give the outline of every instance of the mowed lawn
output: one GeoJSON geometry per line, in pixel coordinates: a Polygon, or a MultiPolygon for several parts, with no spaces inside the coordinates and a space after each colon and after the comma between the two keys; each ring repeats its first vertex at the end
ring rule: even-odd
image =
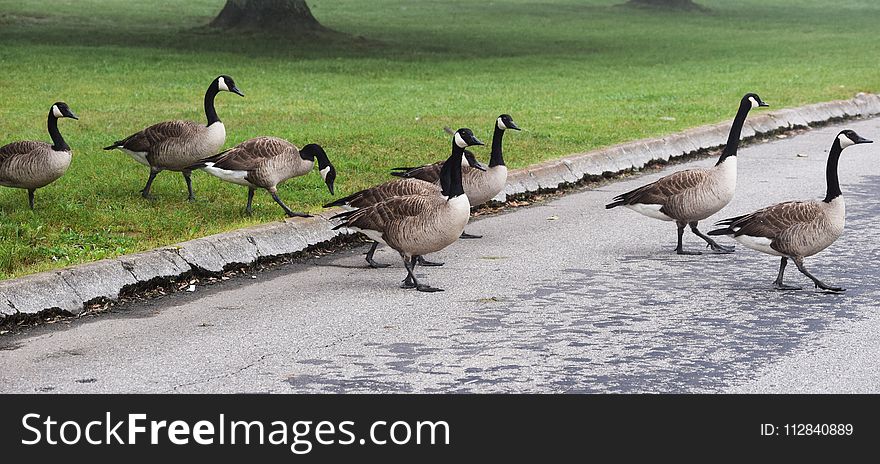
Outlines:
{"type": "MultiPolygon", "coordinates": [[[[657,12],[617,7],[624,0],[519,0],[418,2],[407,0],[309,0],[315,15],[324,24],[351,37],[310,43],[258,36],[222,34],[201,29],[221,8],[225,0],[0,0],[0,144],[23,139],[48,140],[45,124],[47,110],[55,100],[65,100],[82,119],[61,121],[59,126],[75,153],[68,175],[37,193],[37,210],[28,211],[25,191],[0,188],[0,279],[156,247],[284,217],[266,192],[257,193],[254,216],[242,215],[247,190],[197,171],[193,176],[198,202],[187,203],[183,178],[177,173],[163,172],[152,187],[156,202],[139,197],[148,170],[118,151],[104,152],[101,147],[155,122],[177,118],[204,120],[202,101],[207,84],[221,72],[233,76],[246,97],[224,93],[217,97],[217,109],[227,128],[227,147],[257,135],[276,135],[301,145],[321,143],[338,169],[337,196],[386,180],[391,167],[438,160],[448,154],[449,142],[441,127],[470,127],[488,143],[495,116],[509,112],[525,131],[505,137],[506,157],[512,168],[628,140],[669,133],[702,124],[729,120],[742,93],[756,91],[776,108],[854,96],[855,92],[880,90],[878,66],[880,6],[875,0],[738,0],[700,0],[712,13],[657,12]]],[[[284,183],[280,195],[294,210],[316,211],[332,198],[316,173],[284,183]]]]}

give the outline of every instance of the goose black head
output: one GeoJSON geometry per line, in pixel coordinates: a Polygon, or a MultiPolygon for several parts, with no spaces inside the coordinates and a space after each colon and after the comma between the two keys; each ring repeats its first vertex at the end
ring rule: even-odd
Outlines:
{"type": "Polygon", "coordinates": [[[840,132],[837,137],[838,142],[840,143],[841,149],[843,149],[855,144],[873,143],[873,141],[864,138],[860,136],[852,130],[847,129],[840,132]]]}
{"type": "Polygon", "coordinates": [[[323,148],[317,144],[309,144],[300,149],[300,155],[303,159],[310,160],[317,160],[319,171],[331,194],[334,194],[334,184],[336,177],[336,171],[323,148]]]}
{"type": "Polygon", "coordinates": [[[770,105],[766,103],[755,93],[748,93],[743,96],[742,101],[742,105],[748,104],[750,108],[763,107],[769,107],[770,105]]]}
{"type": "Polygon", "coordinates": [[[486,145],[475,137],[471,129],[465,128],[461,128],[457,130],[453,136],[453,141],[456,146],[463,149],[469,146],[478,145],[486,145]]]}
{"type": "Polygon", "coordinates": [[[234,81],[231,76],[225,75],[221,75],[216,78],[213,85],[216,85],[218,91],[228,91],[236,94],[243,97],[244,95],[237,87],[234,81]]]}
{"type": "Polygon", "coordinates": [[[510,129],[519,131],[521,130],[512,119],[511,115],[505,114],[501,114],[496,121],[496,127],[501,130],[505,130],[510,129]]]}
{"type": "Polygon", "coordinates": [[[67,117],[66,118],[78,119],[78,117],[72,112],[67,104],[63,102],[57,102],[53,104],[50,110],[50,113],[55,119],[67,117]]]}
{"type": "Polygon", "coordinates": [[[472,152],[468,150],[464,150],[464,155],[462,159],[462,166],[469,166],[476,169],[483,171],[487,170],[486,166],[477,160],[475,156],[472,152]]]}

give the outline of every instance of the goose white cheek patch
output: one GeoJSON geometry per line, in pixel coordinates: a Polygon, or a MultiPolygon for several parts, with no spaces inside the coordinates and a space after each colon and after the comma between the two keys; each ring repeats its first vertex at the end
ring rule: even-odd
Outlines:
{"type": "Polygon", "coordinates": [[[459,148],[466,148],[468,145],[464,140],[458,132],[454,136],[454,140],[456,144],[459,148]]]}
{"type": "Polygon", "coordinates": [[[507,128],[502,119],[502,118],[499,117],[497,120],[497,127],[501,129],[502,130],[506,130],[507,128]]]}
{"type": "Polygon", "coordinates": [[[755,98],[753,97],[749,97],[749,99],[752,108],[755,108],[759,106],[759,104],[755,98]]]}
{"type": "Polygon", "coordinates": [[[840,141],[841,148],[845,148],[854,144],[854,142],[845,135],[841,133],[838,137],[839,143],[840,141]]]}
{"type": "Polygon", "coordinates": [[[59,109],[57,105],[53,105],[52,108],[52,112],[55,118],[59,118],[63,117],[63,115],[60,109],[59,109]]]}
{"type": "Polygon", "coordinates": [[[224,91],[229,91],[229,88],[226,83],[224,78],[219,76],[218,81],[218,89],[224,91]]]}
{"type": "Polygon", "coordinates": [[[324,179],[326,182],[326,177],[330,170],[330,166],[328,166],[324,168],[319,170],[323,180],[324,179]]]}

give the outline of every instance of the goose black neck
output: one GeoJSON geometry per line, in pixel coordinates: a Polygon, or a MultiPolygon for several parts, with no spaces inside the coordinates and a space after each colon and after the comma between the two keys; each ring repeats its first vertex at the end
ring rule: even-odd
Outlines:
{"type": "Polygon", "coordinates": [[[827,187],[826,196],[823,201],[829,203],[836,198],[842,195],[840,188],[838,176],[838,168],[839,160],[842,150],[839,140],[835,140],[830,152],[829,155],[826,168],[826,181],[827,187]]]}
{"type": "Polygon", "coordinates": [[[491,154],[489,167],[500,166],[505,165],[503,158],[502,147],[502,140],[505,131],[500,128],[496,125],[492,140],[491,154]]]}
{"type": "Polygon", "coordinates": [[[720,165],[725,159],[731,156],[736,156],[743,126],[747,115],[751,107],[749,103],[745,101],[740,107],[735,117],[729,133],[728,140],[716,165],[720,165]]]}
{"type": "Polygon", "coordinates": [[[453,142],[452,154],[442,166],[440,174],[440,182],[443,195],[450,199],[460,195],[464,194],[462,182],[462,171],[461,166],[464,149],[459,147],[453,142]]]}
{"type": "Polygon", "coordinates": [[[58,129],[57,119],[54,115],[52,110],[50,110],[47,124],[49,133],[53,143],[52,150],[59,151],[69,151],[70,147],[66,142],[58,129]]]}
{"type": "Polygon", "coordinates": [[[204,100],[204,108],[207,119],[207,125],[209,126],[214,123],[221,122],[216,112],[214,104],[214,100],[219,91],[215,83],[213,83],[208,89],[205,95],[204,100]]]}

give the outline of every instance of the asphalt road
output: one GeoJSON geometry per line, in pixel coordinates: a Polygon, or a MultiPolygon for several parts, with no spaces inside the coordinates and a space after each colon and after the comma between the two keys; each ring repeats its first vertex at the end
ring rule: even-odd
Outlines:
{"type": "MultiPolygon", "coordinates": [[[[847,232],[834,246],[807,261],[808,269],[827,282],[848,288],[844,295],[815,292],[792,265],[786,282],[804,284],[803,292],[775,292],[771,288],[779,260],[741,247],[732,255],[677,256],[673,254],[675,227],[623,209],[606,211],[602,206],[617,194],[660,177],[659,172],[562,197],[551,202],[477,220],[467,228],[485,239],[460,241],[432,257],[448,264],[420,271],[431,284],[445,288],[445,293],[425,294],[396,288],[405,273],[396,255],[386,249],[376,254],[377,260],[395,263],[391,269],[364,269],[365,247],[285,266],[258,275],[124,307],[121,311],[64,327],[44,327],[25,334],[0,337],[0,392],[873,392],[880,392],[880,284],[877,280],[880,236],[880,147],[880,143],[847,148],[841,160],[841,182],[847,203],[847,232]]],[[[825,156],[835,134],[845,126],[880,142],[880,118],[816,130],[740,150],[737,197],[715,219],[744,213],[776,201],[823,197],[825,156]]],[[[689,233],[685,243],[690,249],[702,248],[702,242],[689,233]]],[[[688,165],[711,165],[715,160],[702,160],[688,165]]]]}

